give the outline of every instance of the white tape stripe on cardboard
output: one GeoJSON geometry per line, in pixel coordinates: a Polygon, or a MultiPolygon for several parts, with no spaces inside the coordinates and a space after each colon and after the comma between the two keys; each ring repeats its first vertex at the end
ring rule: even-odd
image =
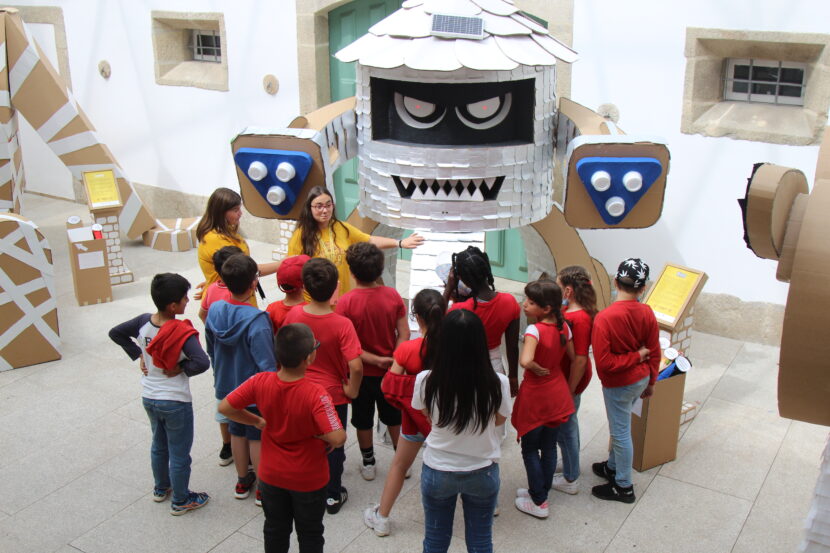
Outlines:
{"type": "Polygon", "coordinates": [[[128,233],[131,227],[142,207],[142,202],[133,189],[133,192],[126,200],[119,214],[119,224],[125,233],[128,233]]]}
{"type": "Polygon", "coordinates": [[[171,229],[161,221],[162,220],[156,219],[156,226],[160,228],[159,229],[163,231],[167,231],[171,229]]]}
{"type": "MultiPolygon", "coordinates": [[[[43,277],[37,277],[31,281],[15,286],[22,294],[27,295],[32,292],[45,288],[47,285],[43,277]]],[[[12,296],[4,291],[0,295],[0,306],[4,305],[9,302],[14,301],[12,296]]]]}
{"type": "Polygon", "coordinates": [[[57,156],[68,154],[88,147],[101,144],[96,134],[92,131],[86,131],[78,134],[51,142],[48,145],[57,156]]]}
{"type": "Polygon", "coordinates": [[[40,126],[37,130],[38,133],[44,141],[49,142],[77,116],[79,112],[73,98],[70,98],[69,101],[51,115],[49,119],[40,126]]]}
{"type": "Polygon", "coordinates": [[[0,71],[1,71],[7,68],[7,49],[5,39],[0,45],[0,71]]]}
{"type": "Polygon", "coordinates": [[[30,43],[23,52],[9,72],[9,85],[11,97],[14,97],[40,60],[39,56],[30,43]]]}
{"type": "Polygon", "coordinates": [[[10,108],[11,104],[10,93],[6,90],[2,90],[0,93],[0,107],[10,108]]]}

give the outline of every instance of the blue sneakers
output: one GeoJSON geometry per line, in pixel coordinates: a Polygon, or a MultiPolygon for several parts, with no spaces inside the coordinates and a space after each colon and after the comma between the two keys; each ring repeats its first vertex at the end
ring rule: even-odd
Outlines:
{"type": "Polygon", "coordinates": [[[181,503],[171,502],[171,515],[177,516],[196,509],[200,508],[209,502],[209,495],[206,493],[189,492],[188,497],[184,502],[181,503]]]}
{"type": "Polygon", "coordinates": [[[159,488],[154,488],[153,493],[153,500],[156,502],[162,502],[166,500],[170,496],[172,492],[172,488],[161,489],[159,488]]]}

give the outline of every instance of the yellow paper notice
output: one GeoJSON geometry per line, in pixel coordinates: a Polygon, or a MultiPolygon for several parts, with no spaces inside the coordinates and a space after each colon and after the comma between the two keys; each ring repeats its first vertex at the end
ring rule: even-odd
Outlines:
{"type": "Polygon", "coordinates": [[[667,265],[645,303],[653,309],[659,322],[674,325],[682,313],[683,309],[694,292],[697,283],[700,278],[700,273],[692,271],[675,266],[667,265]]]}
{"type": "Polygon", "coordinates": [[[83,180],[86,188],[90,209],[96,209],[121,206],[120,195],[113,170],[105,170],[103,171],[92,171],[83,173],[83,180]]]}

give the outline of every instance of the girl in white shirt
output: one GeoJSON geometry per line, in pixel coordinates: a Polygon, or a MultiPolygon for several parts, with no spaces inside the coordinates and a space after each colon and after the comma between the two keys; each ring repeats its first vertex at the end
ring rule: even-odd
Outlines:
{"type": "Polygon", "coordinates": [[[433,425],[427,440],[421,479],[421,492],[425,515],[424,553],[446,552],[450,544],[457,495],[461,495],[465,521],[465,537],[468,551],[486,553],[492,551],[492,524],[500,485],[498,461],[500,457],[501,427],[511,412],[509,381],[504,375],[496,373],[491,366],[484,329],[480,319],[469,310],[457,310],[447,314],[442,325],[435,362],[417,376],[412,403],[413,408],[422,409],[433,425]]]}

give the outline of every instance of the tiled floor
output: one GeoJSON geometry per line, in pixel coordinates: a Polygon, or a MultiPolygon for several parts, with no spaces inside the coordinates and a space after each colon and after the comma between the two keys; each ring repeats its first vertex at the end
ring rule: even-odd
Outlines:
{"type": "MultiPolygon", "coordinates": [[[[219,435],[213,416],[212,379],[208,374],[192,379],[196,425],[191,488],[211,493],[210,505],[180,518],[168,515],[169,504],[154,504],[148,451],[150,432],[141,404],[138,370],[106,336],[110,326],[152,308],[148,292],[150,276],[161,271],[179,271],[195,283],[201,280],[194,253],[159,253],[134,243],[125,246],[125,258],[139,280],[116,288],[114,303],[80,308],[74,302],[63,228],[67,215],[85,213],[83,206],[27,195],[24,213],[41,227],[54,249],[63,360],[0,373],[0,552],[48,552],[73,553],[196,552],[233,553],[262,551],[262,513],[252,502],[233,499],[234,468],[217,466],[219,435]]],[[[698,333],[693,342],[693,368],[686,383],[686,399],[702,402],[698,416],[682,428],[677,461],[634,475],[638,501],[635,505],[607,504],[590,497],[590,486],[598,481],[590,472],[590,462],[603,459],[608,439],[599,383],[593,382],[585,393],[580,414],[583,449],[579,495],[553,494],[550,519],[540,522],[513,509],[514,488],[525,485],[524,472],[516,441],[506,439],[502,464],[501,516],[496,520],[494,534],[497,551],[744,553],[795,551],[812,494],[827,429],[779,418],[775,407],[777,349],[698,333]]],[[[363,526],[361,510],[379,497],[392,451],[379,446],[379,475],[375,482],[363,482],[357,470],[358,451],[351,435],[344,478],[351,498],[340,514],[325,518],[328,551],[420,551],[423,518],[418,487],[419,465],[393,511],[393,536],[381,540],[363,526]]],[[[463,552],[463,522],[457,516],[452,552],[463,552]]],[[[270,245],[251,243],[254,256],[262,261],[270,257],[270,245]]],[[[269,301],[279,296],[273,277],[264,280],[269,301]]],[[[199,328],[195,304],[187,310],[199,328]]]]}

